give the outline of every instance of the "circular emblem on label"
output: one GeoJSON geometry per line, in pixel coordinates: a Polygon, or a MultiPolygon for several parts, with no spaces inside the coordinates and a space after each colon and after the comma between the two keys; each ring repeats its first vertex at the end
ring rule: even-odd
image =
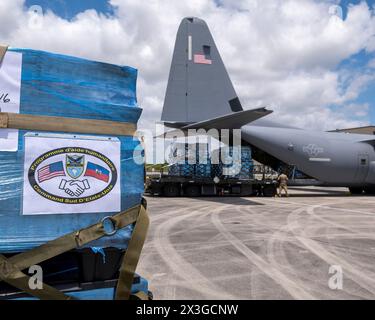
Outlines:
{"type": "Polygon", "coordinates": [[[79,147],[63,147],[46,152],[35,159],[30,166],[28,173],[29,182],[34,191],[48,200],[64,204],[83,204],[99,200],[109,194],[114,188],[117,182],[118,176],[117,170],[113,162],[107,157],[101,153],[90,149],[79,147]]]}

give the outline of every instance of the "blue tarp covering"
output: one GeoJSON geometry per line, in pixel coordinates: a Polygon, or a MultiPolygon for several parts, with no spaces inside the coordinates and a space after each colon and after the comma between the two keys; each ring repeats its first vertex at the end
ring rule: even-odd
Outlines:
{"type": "MultiPolygon", "coordinates": [[[[72,117],[76,118],[121,121],[136,123],[141,115],[141,109],[137,106],[136,93],[136,86],[137,70],[130,67],[124,67],[39,51],[19,49],[10,50],[23,53],[20,113],[25,114],[72,117]]],[[[22,216],[22,204],[24,160],[24,137],[26,131],[20,130],[18,152],[0,152],[0,252],[15,252],[27,250],[63,235],[98,222],[110,213],[85,213],[58,215],[22,216]]],[[[118,137],[121,142],[121,211],[140,203],[143,187],[143,166],[136,164],[133,158],[133,152],[135,148],[139,148],[139,142],[131,137],[118,137]]],[[[124,248],[132,230],[128,227],[110,238],[104,238],[89,245],[95,246],[124,248]]]]}
{"type": "MultiPolygon", "coordinates": [[[[97,289],[80,291],[67,293],[67,294],[75,299],[82,300],[114,300],[115,292],[115,288],[104,288],[100,289],[97,289]]],[[[131,292],[134,294],[141,292],[148,294],[148,284],[147,279],[141,278],[139,283],[133,284],[131,292]]],[[[24,298],[18,298],[12,300],[39,300],[36,298],[30,297],[24,298]]]]}

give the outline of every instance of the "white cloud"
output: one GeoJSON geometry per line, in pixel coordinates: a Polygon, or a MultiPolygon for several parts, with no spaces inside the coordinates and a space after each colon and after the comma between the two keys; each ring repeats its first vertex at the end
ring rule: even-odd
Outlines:
{"type": "Polygon", "coordinates": [[[375,59],[373,59],[369,61],[368,66],[369,68],[374,69],[375,69],[375,59]]]}
{"type": "MultiPolygon", "coordinates": [[[[93,10],[88,10],[78,15],[71,21],[64,20],[49,11],[45,12],[44,18],[33,26],[28,22],[30,17],[24,9],[22,0],[2,0],[0,4],[0,42],[20,47],[27,47],[74,55],[113,63],[130,65],[139,69],[138,95],[140,104],[144,109],[141,125],[150,127],[151,123],[159,120],[164,97],[175,37],[180,20],[186,16],[199,16],[207,21],[215,38],[242,102],[248,108],[264,104],[272,106],[275,111],[274,116],[281,120],[316,129],[327,129],[368,124],[368,108],[354,118],[346,106],[355,104],[355,99],[374,78],[370,73],[336,68],[341,62],[364,49],[369,53],[375,52],[375,19],[371,10],[365,3],[350,6],[345,22],[330,13],[330,7],[337,1],[289,0],[260,1],[252,0],[231,1],[195,0],[187,2],[167,0],[141,2],[137,0],[110,0],[116,8],[114,17],[102,15],[93,10]],[[333,104],[338,105],[334,112],[328,107],[333,104]]],[[[371,61],[369,68],[375,65],[371,61]]]]}

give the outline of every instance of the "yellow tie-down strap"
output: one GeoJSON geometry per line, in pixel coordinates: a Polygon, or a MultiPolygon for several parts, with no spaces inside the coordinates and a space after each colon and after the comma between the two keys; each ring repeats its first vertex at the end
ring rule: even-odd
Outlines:
{"type": "Polygon", "coordinates": [[[0,112],[0,129],[16,129],[36,131],[68,132],[71,133],[98,134],[104,135],[125,136],[133,136],[137,130],[137,126],[133,123],[102,120],[88,119],[72,118],[49,116],[45,116],[22,114],[0,112]]]}
{"type": "MultiPolygon", "coordinates": [[[[46,116],[20,114],[10,113],[0,113],[0,129],[16,129],[36,131],[42,131],[63,132],[89,134],[95,134],[121,136],[133,136],[137,130],[137,126],[133,123],[104,120],[87,119],[46,116]]],[[[0,45],[0,64],[2,61],[8,48],[9,47],[0,45]]]]}
{"type": "MultiPolygon", "coordinates": [[[[147,234],[149,222],[146,206],[142,204],[113,216],[104,219],[98,223],[88,227],[69,234],[49,242],[36,248],[8,258],[0,254],[0,281],[4,281],[13,286],[35,297],[45,300],[71,300],[73,298],[54,288],[43,283],[43,289],[31,289],[29,286],[30,277],[21,271],[73,249],[79,248],[93,241],[101,238],[105,236],[109,236],[104,226],[104,220],[111,219],[115,231],[119,230],[131,224],[135,223],[134,229],[122,262],[120,269],[120,273],[116,290],[116,300],[128,300],[131,295],[131,288],[133,283],[134,275],[147,234]]],[[[113,231],[109,234],[113,236],[113,231]]]]}
{"type": "Polygon", "coordinates": [[[6,46],[0,45],[0,64],[1,64],[6,53],[8,48],[8,46],[6,46]]]}

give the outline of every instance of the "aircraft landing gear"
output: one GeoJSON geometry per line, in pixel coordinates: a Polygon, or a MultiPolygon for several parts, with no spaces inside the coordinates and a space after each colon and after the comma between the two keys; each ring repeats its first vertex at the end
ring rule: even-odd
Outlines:
{"type": "Polygon", "coordinates": [[[375,186],[367,186],[365,187],[349,187],[349,190],[352,195],[360,195],[364,194],[369,195],[375,195],[375,186]]]}
{"type": "Polygon", "coordinates": [[[371,195],[375,195],[375,187],[373,186],[369,186],[371,187],[365,187],[364,190],[365,194],[371,195]]]}
{"type": "Polygon", "coordinates": [[[349,190],[352,195],[361,195],[363,192],[363,188],[361,187],[349,187],[349,190]]]}

